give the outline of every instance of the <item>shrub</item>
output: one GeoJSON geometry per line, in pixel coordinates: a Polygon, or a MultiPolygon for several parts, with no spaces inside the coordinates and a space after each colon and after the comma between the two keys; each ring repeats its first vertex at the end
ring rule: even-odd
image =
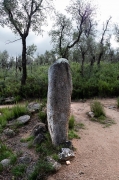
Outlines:
{"type": "Polygon", "coordinates": [[[4,159],[9,158],[12,156],[13,156],[13,154],[11,150],[5,145],[1,142],[0,143],[0,161],[4,159]]]}
{"type": "Polygon", "coordinates": [[[95,118],[96,117],[106,116],[105,113],[104,109],[102,105],[99,101],[95,101],[91,103],[91,110],[94,114],[95,118]]]}
{"type": "Polygon", "coordinates": [[[69,120],[69,129],[74,129],[75,122],[75,118],[72,114],[69,120]]]}
{"type": "Polygon", "coordinates": [[[17,177],[20,177],[18,176],[22,177],[24,172],[25,172],[26,168],[26,165],[20,164],[18,165],[16,165],[16,166],[12,168],[12,174],[17,177]]]}
{"type": "Polygon", "coordinates": [[[40,111],[38,115],[39,119],[44,123],[46,123],[47,117],[47,113],[46,112],[40,111]]]}
{"type": "Polygon", "coordinates": [[[73,138],[80,139],[80,137],[76,134],[74,130],[69,130],[68,135],[68,137],[71,141],[73,138]]]}

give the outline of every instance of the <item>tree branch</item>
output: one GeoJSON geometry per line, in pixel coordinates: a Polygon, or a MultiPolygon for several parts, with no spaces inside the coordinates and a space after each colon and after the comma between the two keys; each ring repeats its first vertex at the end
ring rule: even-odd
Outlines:
{"type": "Polygon", "coordinates": [[[18,39],[13,41],[7,40],[10,41],[4,44],[7,44],[14,43],[15,42],[22,39],[21,37],[20,39],[18,39]]]}

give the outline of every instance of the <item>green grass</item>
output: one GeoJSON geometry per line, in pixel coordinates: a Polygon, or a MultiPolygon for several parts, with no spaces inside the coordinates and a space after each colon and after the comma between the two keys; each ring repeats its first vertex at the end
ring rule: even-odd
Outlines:
{"type": "Polygon", "coordinates": [[[34,172],[30,175],[28,179],[31,180],[36,179],[39,174],[40,174],[40,179],[45,179],[46,176],[47,178],[47,175],[55,171],[54,170],[54,169],[51,164],[46,161],[46,157],[49,156],[51,156],[54,160],[58,160],[58,155],[57,155],[59,151],[59,147],[54,147],[51,141],[50,134],[47,132],[45,135],[45,141],[44,141],[39,145],[37,144],[35,148],[36,148],[36,152],[39,153],[39,160],[37,164],[36,165],[34,172]]]}
{"type": "Polygon", "coordinates": [[[80,137],[76,134],[74,130],[69,130],[68,135],[69,140],[71,140],[75,138],[76,139],[80,139],[80,137]]]}
{"type": "Polygon", "coordinates": [[[116,124],[115,123],[112,119],[110,119],[107,117],[106,116],[103,105],[98,101],[93,101],[95,102],[91,103],[91,110],[94,114],[94,117],[90,119],[93,121],[98,122],[105,125],[104,127],[108,127],[112,125],[112,124],[116,124]]]}
{"type": "Polygon", "coordinates": [[[44,142],[43,141],[40,145],[36,145],[36,152],[39,152],[42,157],[49,156],[55,153],[56,151],[56,149],[52,143],[51,138],[49,133],[46,133],[45,135],[45,139],[46,138],[44,142]]]}
{"type": "Polygon", "coordinates": [[[33,141],[34,137],[33,136],[29,136],[29,137],[23,139],[23,138],[19,141],[23,143],[26,142],[33,141]]]}
{"type": "Polygon", "coordinates": [[[68,136],[69,140],[71,140],[75,138],[77,139],[81,138],[76,134],[75,123],[75,119],[74,115],[71,115],[69,119],[69,127],[68,136]]]}
{"type": "Polygon", "coordinates": [[[76,123],[74,128],[76,131],[80,129],[85,129],[85,125],[82,123],[76,123]]]}
{"type": "Polygon", "coordinates": [[[38,116],[41,122],[46,123],[47,117],[47,113],[42,111],[41,110],[38,114],[38,116]]]}
{"type": "Polygon", "coordinates": [[[0,161],[2,161],[4,159],[8,158],[12,158],[14,154],[13,153],[6,145],[1,142],[0,143],[0,161]]]}
{"type": "Polygon", "coordinates": [[[48,175],[52,173],[53,171],[54,173],[54,169],[52,165],[46,161],[44,160],[46,159],[40,159],[37,164],[34,171],[28,178],[28,180],[33,180],[37,179],[37,176],[39,176],[39,179],[45,180],[47,176],[48,175]]]}
{"type": "Polygon", "coordinates": [[[23,106],[15,105],[14,107],[10,108],[2,108],[1,107],[0,112],[2,115],[0,117],[0,129],[4,128],[6,125],[8,121],[12,120],[21,116],[22,115],[26,114],[27,112],[27,110],[25,106],[23,106]]]}
{"type": "Polygon", "coordinates": [[[74,129],[75,122],[75,118],[74,115],[70,115],[72,116],[69,118],[69,129],[74,129]]]}
{"type": "Polygon", "coordinates": [[[105,117],[106,116],[105,113],[103,105],[98,101],[93,101],[90,106],[91,107],[91,111],[94,113],[94,117],[97,117],[98,118],[102,116],[105,117]]]}
{"type": "Polygon", "coordinates": [[[15,166],[14,166],[11,171],[14,176],[17,177],[23,177],[26,169],[26,165],[22,164],[20,164],[15,166]]]}

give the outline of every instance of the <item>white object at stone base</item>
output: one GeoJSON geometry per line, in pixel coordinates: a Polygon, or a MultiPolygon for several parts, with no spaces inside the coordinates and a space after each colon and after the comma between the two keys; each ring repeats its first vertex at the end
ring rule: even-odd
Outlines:
{"type": "Polygon", "coordinates": [[[89,112],[88,113],[89,117],[93,118],[94,117],[94,113],[91,111],[89,112]]]}
{"type": "Polygon", "coordinates": [[[66,161],[66,164],[69,165],[72,163],[70,161],[66,161]]]}

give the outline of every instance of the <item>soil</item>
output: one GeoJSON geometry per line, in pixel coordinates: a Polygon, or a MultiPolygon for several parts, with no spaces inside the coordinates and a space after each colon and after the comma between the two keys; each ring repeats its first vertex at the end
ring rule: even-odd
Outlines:
{"type": "MultiPolygon", "coordinates": [[[[109,127],[104,127],[104,125],[94,122],[90,121],[90,120],[86,113],[90,111],[90,102],[93,100],[88,100],[85,102],[72,102],[71,107],[71,112],[75,118],[77,123],[83,123],[85,128],[83,129],[79,129],[77,133],[82,139],[73,139],[72,141],[73,145],[76,149],[75,154],[75,158],[72,160],[70,165],[62,165],[62,168],[55,174],[49,176],[47,180],[119,180],[119,110],[110,106],[116,106],[116,99],[100,99],[99,101],[103,104],[106,112],[107,116],[115,121],[115,123],[109,127]]],[[[5,140],[8,146],[10,146],[14,151],[18,152],[28,153],[32,157],[32,161],[35,162],[38,156],[32,149],[28,149],[25,144],[20,142],[21,138],[28,137],[32,130],[34,125],[39,122],[38,121],[37,117],[33,117],[28,124],[20,128],[18,132],[17,136],[10,139],[5,140]]],[[[13,177],[8,172],[0,175],[0,180],[11,180],[13,177]]],[[[4,138],[6,137],[1,137],[4,138]]]]}
{"type": "Polygon", "coordinates": [[[72,114],[74,115],[77,122],[78,123],[82,123],[85,125],[85,129],[81,129],[78,131],[78,135],[82,138],[80,139],[75,139],[72,141],[73,145],[76,149],[75,154],[76,157],[71,161],[71,165],[63,165],[63,166],[60,171],[55,174],[50,176],[47,180],[118,180],[119,178],[119,110],[116,108],[109,109],[111,105],[112,106],[116,106],[116,99],[103,99],[99,101],[104,105],[104,106],[106,113],[107,116],[115,121],[116,124],[113,124],[112,126],[104,128],[104,125],[100,124],[99,123],[90,121],[88,116],[85,113],[90,111],[90,104],[91,100],[86,101],[85,103],[81,102],[72,102],[71,107],[72,114]]]}

